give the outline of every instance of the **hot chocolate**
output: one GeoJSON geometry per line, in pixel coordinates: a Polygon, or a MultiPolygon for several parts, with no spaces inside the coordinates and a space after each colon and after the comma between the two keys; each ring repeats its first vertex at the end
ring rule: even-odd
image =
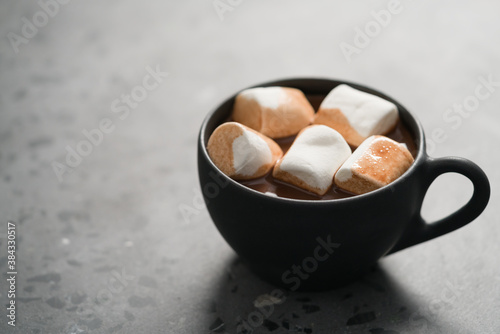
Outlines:
{"type": "MultiPolygon", "coordinates": [[[[339,188],[334,184],[325,195],[319,196],[315,194],[278,180],[274,178],[271,172],[259,178],[245,181],[240,181],[241,184],[253,189],[269,195],[288,198],[306,200],[325,200],[338,199],[355,196],[355,194],[350,193],[339,188]]],[[[415,159],[418,150],[414,139],[408,128],[404,125],[400,119],[392,131],[387,134],[386,136],[400,143],[404,143],[415,159]]],[[[295,140],[295,135],[289,137],[275,140],[284,152],[285,154],[295,140]]],[[[326,95],[305,95],[313,107],[316,112],[326,95]]],[[[350,148],[354,151],[355,147],[350,148]]]]}

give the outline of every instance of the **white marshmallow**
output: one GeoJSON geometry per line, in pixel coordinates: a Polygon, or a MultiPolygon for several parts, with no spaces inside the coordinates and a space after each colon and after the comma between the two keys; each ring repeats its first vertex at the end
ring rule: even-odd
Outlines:
{"type": "Polygon", "coordinates": [[[398,120],[398,111],[396,105],[386,100],[374,95],[357,90],[347,85],[343,84],[333,89],[326,97],[321,104],[320,109],[339,109],[345,116],[349,122],[352,128],[365,138],[377,134],[384,134],[391,130],[398,120]]]}
{"type": "Polygon", "coordinates": [[[392,182],[402,175],[411,165],[414,160],[411,154],[405,146],[387,137],[376,135],[366,139],[344,163],[337,172],[334,179],[335,184],[340,188],[356,194],[361,194],[369,192],[382,187],[392,182]]]}
{"type": "MultiPolygon", "coordinates": [[[[278,164],[273,175],[277,176],[284,172],[290,174],[306,183],[311,189],[306,189],[323,195],[333,183],[333,178],[337,170],[342,164],[351,155],[351,150],[349,146],[342,136],[336,131],[324,125],[313,125],[303,129],[281,161],[278,164]]],[[[286,181],[286,175],[278,178],[286,181]]]]}
{"type": "MultiPolygon", "coordinates": [[[[367,150],[373,142],[377,137],[373,136],[364,141],[353,153],[342,165],[337,172],[335,176],[335,181],[340,182],[345,182],[352,178],[353,175],[352,172],[353,167],[358,167],[357,162],[367,150]]],[[[378,157],[372,156],[374,161],[376,161],[378,157]]]]}
{"type": "Polygon", "coordinates": [[[258,87],[245,90],[238,94],[235,99],[232,116],[233,120],[251,128],[271,138],[282,138],[297,134],[302,129],[311,123],[314,117],[314,110],[309,102],[303,92],[297,89],[288,87],[258,87]]]}
{"type": "Polygon", "coordinates": [[[227,122],[218,126],[211,135],[207,144],[207,150],[212,161],[224,174],[236,180],[248,180],[263,176],[271,171],[278,159],[282,157],[283,153],[278,144],[271,139],[243,125],[236,122],[227,122]]]}
{"type": "Polygon", "coordinates": [[[240,175],[247,176],[254,175],[263,165],[272,164],[272,153],[267,143],[260,137],[256,134],[246,129],[240,125],[243,130],[243,134],[235,139],[232,144],[233,154],[233,161],[235,173],[240,175]]]}
{"type": "Polygon", "coordinates": [[[284,91],[282,87],[259,87],[247,89],[241,92],[241,96],[247,99],[252,99],[256,101],[263,107],[275,109],[286,100],[287,96],[286,92],[284,91]]]}

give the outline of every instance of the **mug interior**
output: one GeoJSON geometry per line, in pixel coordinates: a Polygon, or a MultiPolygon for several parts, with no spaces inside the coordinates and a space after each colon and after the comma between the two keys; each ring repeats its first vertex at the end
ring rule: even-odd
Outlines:
{"type": "Polygon", "coordinates": [[[313,203],[323,203],[354,200],[354,199],[373,195],[394,184],[411,174],[418,162],[423,159],[425,147],[425,139],[422,127],[416,118],[402,105],[397,101],[390,97],[374,89],[365,86],[350,82],[326,79],[306,78],[299,78],[295,79],[288,79],[273,81],[256,85],[248,88],[259,87],[280,86],[300,89],[305,95],[312,94],[316,94],[327,95],[332,89],[341,84],[346,84],[356,89],[378,96],[391,102],[397,106],[401,120],[411,134],[415,142],[417,149],[417,155],[413,164],[404,174],[390,184],[376,190],[363,194],[341,199],[317,200],[312,200],[296,199],[280,197],[272,197],[245,186],[228,177],[215,166],[209,156],[206,147],[210,136],[215,129],[221,124],[228,120],[232,112],[235,98],[239,91],[225,101],[206,117],[201,127],[199,140],[201,141],[200,146],[205,157],[213,166],[218,171],[230,182],[246,190],[273,200],[302,202],[313,203]]]}

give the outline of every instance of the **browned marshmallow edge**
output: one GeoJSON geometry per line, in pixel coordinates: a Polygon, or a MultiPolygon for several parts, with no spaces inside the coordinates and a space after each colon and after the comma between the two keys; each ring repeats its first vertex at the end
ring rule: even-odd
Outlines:
{"type": "Polygon", "coordinates": [[[363,194],[377,189],[391,183],[399,177],[410,167],[414,160],[412,155],[404,145],[384,136],[372,136],[365,140],[356,150],[352,155],[340,168],[335,177],[334,181],[337,186],[342,189],[357,194],[363,194]]]}
{"type": "Polygon", "coordinates": [[[211,159],[218,168],[226,175],[236,180],[247,180],[263,176],[273,168],[276,162],[283,154],[282,150],[276,142],[256,131],[236,122],[228,122],[222,124],[214,130],[208,141],[207,150],[211,159]],[[258,154],[263,154],[261,143],[267,145],[269,152],[269,158],[267,162],[260,165],[256,168],[251,168],[255,171],[250,174],[240,172],[248,166],[259,162],[259,158],[258,154]],[[255,151],[255,142],[260,147],[260,151],[255,151]],[[259,142],[255,136],[261,139],[263,142],[259,142]],[[245,137],[250,137],[251,141],[247,141],[245,137]]]}
{"type": "Polygon", "coordinates": [[[365,138],[352,128],[349,122],[343,113],[338,109],[324,109],[320,108],[316,114],[312,124],[320,124],[328,126],[337,131],[343,136],[350,145],[357,147],[363,142],[365,138]]]}
{"type": "Polygon", "coordinates": [[[238,94],[235,100],[232,117],[234,121],[241,123],[272,138],[282,138],[297,134],[302,129],[312,123],[314,115],[314,110],[302,91],[294,88],[284,87],[258,87],[245,90],[238,94]]]}

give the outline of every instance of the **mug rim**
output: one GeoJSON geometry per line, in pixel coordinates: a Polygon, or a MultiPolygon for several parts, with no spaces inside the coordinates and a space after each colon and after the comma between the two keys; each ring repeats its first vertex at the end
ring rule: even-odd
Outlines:
{"type": "Polygon", "coordinates": [[[225,99],[209,112],[203,121],[200,130],[198,140],[198,146],[202,151],[204,156],[212,167],[228,181],[240,189],[258,197],[262,197],[262,199],[287,203],[321,205],[330,205],[334,203],[343,203],[353,201],[366,199],[384,193],[410,177],[413,172],[424,158],[426,146],[423,128],[419,120],[405,107],[395,99],[378,90],[372,88],[368,86],[344,80],[336,79],[313,77],[295,77],[269,81],[240,89],[229,97],[225,99]],[[316,200],[302,199],[297,199],[284,197],[270,196],[246,186],[229,177],[220,170],[213,162],[208,153],[206,145],[204,141],[206,130],[208,124],[218,110],[224,105],[235,98],[239,92],[245,89],[257,87],[268,87],[274,85],[280,85],[283,87],[296,87],[281,85],[281,83],[290,81],[300,81],[323,82],[336,85],[345,84],[367,92],[376,92],[378,95],[395,103],[398,108],[398,113],[406,112],[416,125],[416,133],[413,133],[415,143],[418,147],[416,156],[411,166],[398,178],[389,184],[382,187],[366,193],[338,199],[320,199],[316,200]]]}

